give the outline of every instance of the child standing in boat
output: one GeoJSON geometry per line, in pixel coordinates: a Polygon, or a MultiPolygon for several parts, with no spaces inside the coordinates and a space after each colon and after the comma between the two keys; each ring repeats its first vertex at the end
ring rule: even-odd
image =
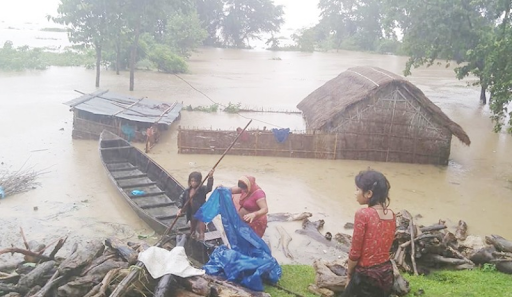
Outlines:
{"type": "Polygon", "coordinates": [[[191,237],[195,237],[200,240],[204,240],[204,235],[206,227],[204,223],[194,218],[194,215],[197,211],[206,201],[206,194],[212,191],[214,181],[213,176],[214,170],[211,170],[208,175],[207,185],[200,186],[202,179],[202,174],[199,172],[191,172],[188,179],[188,187],[182,194],[178,200],[178,206],[179,210],[177,215],[179,216],[186,212],[187,222],[190,221],[190,232],[191,237]],[[190,200],[188,204],[185,205],[188,200],[190,200]],[[186,209],[183,209],[184,205],[186,209]]]}

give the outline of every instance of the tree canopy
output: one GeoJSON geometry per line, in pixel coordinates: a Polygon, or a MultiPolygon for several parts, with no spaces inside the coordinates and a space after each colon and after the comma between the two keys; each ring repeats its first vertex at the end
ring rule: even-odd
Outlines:
{"type": "Polygon", "coordinates": [[[471,75],[479,78],[475,85],[481,86],[480,99],[485,105],[488,92],[490,96],[490,105],[496,132],[502,129],[505,119],[511,115],[507,108],[512,98],[512,59],[509,54],[512,49],[512,25],[510,19],[511,0],[505,0],[326,0],[319,0],[318,6],[321,12],[319,24],[311,28],[305,28],[292,37],[296,42],[299,49],[310,51],[312,48],[362,50],[403,54],[409,56],[404,71],[404,75],[410,75],[413,69],[423,65],[444,64],[448,66],[455,62],[455,75],[459,80],[471,75]]]}

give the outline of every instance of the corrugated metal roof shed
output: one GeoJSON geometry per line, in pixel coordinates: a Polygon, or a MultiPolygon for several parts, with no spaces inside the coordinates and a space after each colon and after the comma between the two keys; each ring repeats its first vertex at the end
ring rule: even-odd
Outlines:
{"type": "Polygon", "coordinates": [[[170,104],[146,98],[136,98],[110,92],[107,89],[89,94],[84,94],[79,97],[64,103],[72,108],[98,115],[113,116],[133,121],[148,123],[157,123],[170,125],[178,117],[183,105],[177,102],[170,104]]]}

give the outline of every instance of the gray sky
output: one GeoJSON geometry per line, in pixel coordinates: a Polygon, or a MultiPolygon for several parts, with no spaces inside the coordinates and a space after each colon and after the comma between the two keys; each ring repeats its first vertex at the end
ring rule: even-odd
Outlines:
{"type": "MultiPolygon", "coordinates": [[[[54,15],[61,0],[1,0],[0,11],[0,22],[3,21],[6,23],[17,23],[17,24],[29,22],[34,23],[46,23],[45,16],[49,14],[54,15]]],[[[313,26],[318,18],[318,11],[317,7],[318,0],[274,0],[274,4],[285,5],[285,15],[286,23],[284,28],[292,28],[296,29],[308,26],[313,26]]]]}

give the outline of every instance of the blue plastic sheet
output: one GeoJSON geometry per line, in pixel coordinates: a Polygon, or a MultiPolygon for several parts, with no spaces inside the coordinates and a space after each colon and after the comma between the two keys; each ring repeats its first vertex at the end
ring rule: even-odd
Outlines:
{"type": "Polygon", "coordinates": [[[237,212],[233,203],[231,189],[220,187],[215,190],[210,196],[206,203],[196,212],[195,218],[207,223],[220,213],[223,226],[231,247],[230,249],[224,245],[217,247],[210,256],[210,259],[203,267],[207,274],[220,276],[256,291],[263,291],[263,281],[266,280],[273,284],[277,283],[281,276],[282,270],[276,259],[271,256],[271,252],[267,245],[245,222],[241,220],[237,212]]]}

